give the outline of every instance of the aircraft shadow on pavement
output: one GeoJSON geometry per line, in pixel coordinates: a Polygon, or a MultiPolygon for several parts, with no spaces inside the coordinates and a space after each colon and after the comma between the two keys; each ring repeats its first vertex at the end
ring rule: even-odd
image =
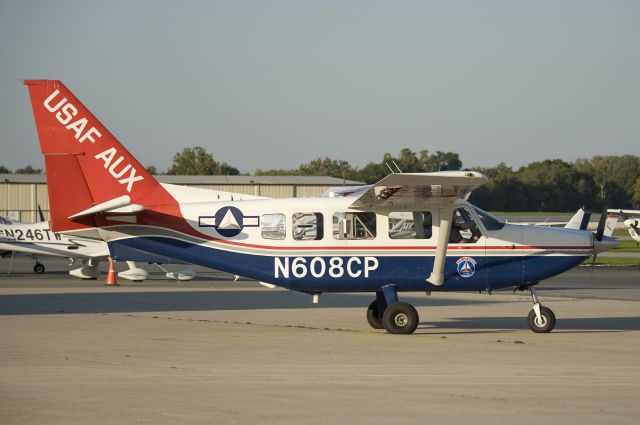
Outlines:
{"type": "MultiPolygon", "coordinates": [[[[263,291],[196,291],[89,293],[39,294],[16,294],[0,296],[0,315],[72,314],[112,313],[194,311],[251,310],[269,309],[326,308],[346,308],[357,307],[365,309],[374,298],[371,294],[323,294],[320,304],[312,304],[310,296],[301,293],[265,290],[263,291]]],[[[416,307],[429,306],[456,306],[478,304],[483,304],[484,301],[448,299],[403,296],[402,300],[413,303],[416,307]]]]}
{"type": "MultiPolygon", "coordinates": [[[[553,333],[567,332],[616,332],[635,331],[640,330],[640,316],[632,316],[630,317],[611,317],[589,318],[558,318],[553,333]]],[[[527,329],[527,317],[476,317],[452,318],[447,321],[437,322],[432,322],[426,321],[420,324],[418,330],[456,329],[475,330],[520,330],[527,329]]]]}
{"type": "MultiPolygon", "coordinates": [[[[41,294],[16,294],[0,296],[0,315],[79,314],[164,312],[187,311],[208,311],[319,308],[365,308],[373,300],[372,296],[361,294],[324,294],[319,304],[311,304],[311,297],[301,293],[264,290],[258,291],[195,291],[87,293],[41,294]]],[[[451,329],[456,333],[465,330],[475,333],[490,332],[500,332],[527,329],[526,317],[455,317],[446,321],[432,322],[428,320],[428,307],[450,307],[485,304],[484,300],[467,300],[451,298],[429,298],[406,295],[402,299],[413,304],[417,307],[426,307],[426,321],[421,322],[418,331],[430,333],[451,329]]],[[[575,318],[559,318],[554,332],[619,332],[640,330],[640,316],[625,317],[575,318]]],[[[487,304],[487,311],[495,307],[487,304]]]]}

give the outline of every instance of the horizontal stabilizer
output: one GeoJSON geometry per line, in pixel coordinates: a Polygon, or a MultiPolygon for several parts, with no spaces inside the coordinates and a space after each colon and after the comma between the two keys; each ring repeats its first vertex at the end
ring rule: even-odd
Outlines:
{"type": "Polygon", "coordinates": [[[131,204],[131,199],[127,194],[119,197],[106,201],[72,215],[67,218],[72,219],[88,215],[106,212],[116,213],[131,214],[143,211],[146,209],[141,205],[131,204]]]}

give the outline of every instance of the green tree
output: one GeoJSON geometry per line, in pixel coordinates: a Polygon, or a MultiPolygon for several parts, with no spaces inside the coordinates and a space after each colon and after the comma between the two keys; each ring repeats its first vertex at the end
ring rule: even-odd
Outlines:
{"type": "Polygon", "coordinates": [[[633,197],[632,198],[632,207],[638,209],[636,208],[640,208],[640,175],[636,180],[633,197]]]}
{"type": "Polygon", "coordinates": [[[607,205],[609,206],[614,205],[617,207],[628,207],[633,203],[632,199],[634,195],[636,181],[640,174],[640,157],[632,155],[625,155],[621,156],[594,156],[590,161],[583,159],[576,161],[576,167],[580,170],[590,175],[594,182],[596,189],[595,195],[601,206],[607,205]]]}
{"type": "Polygon", "coordinates": [[[30,165],[26,166],[15,170],[15,174],[40,174],[42,173],[42,169],[34,168],[30,165]]]}
{"type": "Polygon", "coordinates": [[[452,152],[444,152],[438,151],[434,154],[430,155],[426,164],[426,169],[423,171],[435,171],[458,170],[462,168],[462,162],[459,158],[459,154],[452,152]]]}
{"type": "Polygon", "coordinates": [[[167,170],[167,174],[172,175],[239,175],[239,171],[226,163],[220,163],[216,161],[213,156],[200,146],[190,148],[184,148],[183,151],[175,154],[173,160],[172,166],[167,170]]]}
{"type": "Polygon", "coordinates": [[[518,179],[527,186],[528,195],[530,200],[529,208],[541,211],[563,211],[575,209],[593,202],[594,186],[590,176],[579,171],[574,164],[555,159],[531,163],[517,171],[518,179]]]}
{"type": "Polygon", "coordinates": [[[418,172],[423,170],[423,165],[420,161],[415,152],[407,148],[402,148],[397,158],[392,157],[390,154],[385,154],[383,161],[385,164],[389,164],[395,170],[396,167],[392,164],[395,163],[399,167],[402,172],[418,172]]]}
{"type": "Polygon", "coordinates": [[[158,174],[157,169],[154,165],[149,165],[151,166],[147,166],[146,169],[147,172],[152,175],[156,175],[158,174]]]}
{"type": "Polygon", "coordinates": [[[390,173],[390,171],[384,163],[376,163],[370,162],[361,169],[357,171],[357,176],[354,180],[362,181],[368,184],[372,184],[378,181],[390,173]]]}
{"type": "Polygon", "coordinates": [[[480,167],[473,167],[474,170],[484,173],[489,179],[488,184],[473,191],[469,201],[481,208],[497,211],[521,211],[530,209],[529,189],[526,184],[520,181],[512,168],[501,162],[495,167],[484,168],[480,167]]]}
{"type": "Polygon", "coordinates": [[[0,165],[0,173],[3,174],[9,174],[12,172],[7,167],[0,165]]]}
{"type": "Polygon", "coordinates": [[[318,158],[311,161],[309,163],[300,165],[298,171],[298,175],[321,176],[328,176],[347,179],[351,179],[354,175],[354,171],[349,163],[343,160],[336,160],[325,157],[324,159],[318,158]]]}
{"type": "Polygon", "coordinates": [[[399,155],[395,157],[389,153],[385,153],[381,162],[377,163],[371,162],[361,169],[355,171],[355,179],[371,184],[381,179],[392,172],[428,172],[444,170],[456,170],[462,168],[462,163],[457,153],[437,151],[435,154],[431,154],[426,150],[421,150],[419,155],[407,148],[400,149],[399,155]]]}
{"type": "Polygon", "coordinates": [[[299,175],[299,171],[296,169],[278,169],[264,170],[257,168],[254,174],[257,176],[286,176],[299,175]]]}

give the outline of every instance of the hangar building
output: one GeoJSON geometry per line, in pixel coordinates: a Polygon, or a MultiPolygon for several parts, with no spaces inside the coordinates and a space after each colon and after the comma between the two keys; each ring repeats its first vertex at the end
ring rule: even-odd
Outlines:
{"type": "MultiPolygon", "coordinates": [[[[247,194],[276,198],[305,197],[314,197],[320,195],[331,187],[361,185],[361,182],[330,177],[318,176],[225,176],[157,175],[156,178],[161,182],[247,194]]],[[[46,180],[46,176],[41,174],[0,174],[0,215],[25,222],[33,222],[38,221],[37,207],[40,206],[47,220],[49,216],[49,204],[46,180]]]]}

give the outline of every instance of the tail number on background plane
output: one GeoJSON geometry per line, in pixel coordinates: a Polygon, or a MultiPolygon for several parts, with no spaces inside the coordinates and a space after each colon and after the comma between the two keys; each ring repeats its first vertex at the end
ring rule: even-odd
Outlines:
{"type": "Polygon", "coordinates": [[[0,235],[4,235],[8,239],[13,239],[17,241],[21,241],[36,242],[42,241],[61,240],[62,236],[47,229],[5,229],[0,231],[0,235]]]}
{"type": "Polygon", "coordinates": [[[379,263],[377,257],[348,257],[346,260],[341,257],[314,257],[310,258],[302,257],[274,257],[274,278],[287,278],[291,277],[298,278],[304,278],[310,275],[315,278],[321,278],[327,275],[332,278],[338,278],[347,277],[354,278],[363,277],[368,278],[370,273],[378,268],[379,263]]]}

